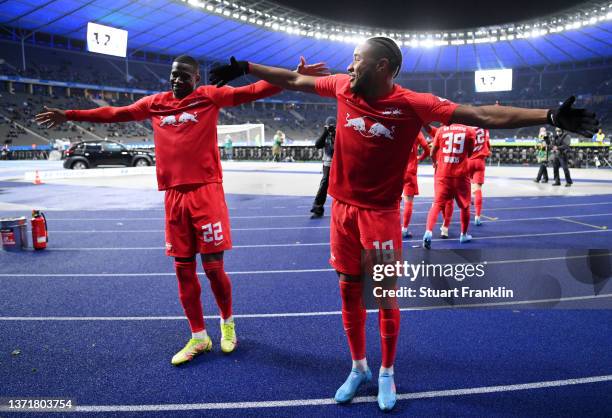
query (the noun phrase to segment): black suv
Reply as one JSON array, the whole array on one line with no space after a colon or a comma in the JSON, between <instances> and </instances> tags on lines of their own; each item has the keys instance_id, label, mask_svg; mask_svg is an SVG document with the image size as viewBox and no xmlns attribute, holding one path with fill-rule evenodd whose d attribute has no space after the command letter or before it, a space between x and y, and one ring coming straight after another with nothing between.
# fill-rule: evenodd
<instances>
[{"instance_id":1,"label":"black suv","mask_svg":"<svg viewBox=\"0 0 612 418\"><path fill-rule=\"evenodd\" d=\"M85 169L100 166L134 166L138 167L155 165L155 155L153 150L137 149L129 149L122 144L112 141L104 141L84 141L73 144L64 154L65 158L63 166L68 169Z\"/></svg>"}]
</instances>

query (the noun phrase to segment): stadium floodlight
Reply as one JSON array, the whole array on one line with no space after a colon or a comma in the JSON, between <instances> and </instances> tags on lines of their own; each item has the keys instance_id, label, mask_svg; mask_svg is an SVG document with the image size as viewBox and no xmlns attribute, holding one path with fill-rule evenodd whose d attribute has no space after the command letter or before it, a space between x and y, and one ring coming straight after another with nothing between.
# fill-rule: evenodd
<instances>
[{"instance_id":1,"label":"stadium floodlight","mask_svg":"<svg viewBox=\"0 0 612 418\"><path fill-rule=\"evenodd\" d=\"M585 26L596 25L600 22L612 19L612 2L604 6L596 4L578 6L572 10L561 15L547 17L524 22L469 29L464 32L438 32L434 33L420 32L391 32L387 30L340 24L277 5L274 9L279 15L273 16L263 11L267 1L256 3L245 0L182 0L182 2L196 8L204 9L209 13L216 13L235 20L260 25L275 31L280 31L295 35L319 39L328 39L334 34L333 40L337 42L353 42L359 38L354 35L369 36L376 34L397 39L405 39L402 45L414 47L411 39L419 39L418 47L428 48L432 46L461 45L446 40L472 38L470 43L493 43L499 41L508 41L518 38L535 38L549 34L578 29ZM264 16L270 20L285 23L279 24L268 23L258 16ZM214 7L213 2L220 6ZM511 32L514 36L507 36Z\"/></svg>"}]
</instances>

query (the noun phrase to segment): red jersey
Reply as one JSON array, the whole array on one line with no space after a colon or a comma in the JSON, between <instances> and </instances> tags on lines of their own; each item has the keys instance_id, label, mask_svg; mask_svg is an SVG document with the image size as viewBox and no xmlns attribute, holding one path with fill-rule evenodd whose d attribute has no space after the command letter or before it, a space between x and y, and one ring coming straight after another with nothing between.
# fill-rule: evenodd
<instances>
[{"instance_id":1,"label":"red jersey","mask_svg":"<svg viewBox=\"0 0 612 418\"><path fill-rule=\"evenodd\" d=\"M422 161L430 155L428 143L423 134L419 132L417 139L414 143L412 151L411 151L406 169L404 181L406 181L406 177L417 174L418 163ZM422 155L418 155L418 149L419 145L423 150Z\"/></svg>"},{"instance_id":2,"label":"red jersey","mask_svg":"<svg viewBox=\"0 0 612 418\"><path fill-rule=\"evenodd\" d=\"M422 126L433 121L448 123L457 105L449 101L430 94L413 92L396 84L387 96L367 101L350 91L350 77L344 74L316 78L316 94L337 98L337 122L334 159L331 170L329 192L335 199L356 206L369 209L383 209L396 208L399 204L403 186L403 177L414 142Z\"/></svg>"},{"instance_id":3,"label":"red jersey","mask_svg":"<svg viewBox=\"0 0 612 418\"><path fill-rule=\"evenodd\" d=\"M175 98L172 92L168 91L145 97L128 106L122 107L105 107L89 110L70 110L65 113L69 120L96 122L123 122L141 120L150 118L153 126L156 157L156 172L159 191L186 184L222 183L222 172L217 139L217 121L220 108L237 105L273 95L283 90L266 82L262 81L250 85L234 88L226 86L221 88L210 85L198 86L191 94L182 99Z\"/></svg>"},{"instance_id":4,"label":"red jersey","mask_svg":"<svg viewBox=\"0 0 612 418\"><path fill-rule=\"evenodd\" d=\"M490 149L489 130L482 128L474 127L476 135L475 144L473 154L468 158L473 159L481 158L483 159L487 158L490 154Z\"/></svg>"},{"instance_id":5,"label":"red jersey","mask_svg":"<svg viewBox=\"0 0 612 418\"><path fill-rule=\"evenodd\" d=\"M464 177L469 175L469 171L467 162L468 158L473 152L476 135L474 128L458 124L454 124L439 128L434 139L434 157L437 163L435 177Z\"/></svg>"}]
</instances>

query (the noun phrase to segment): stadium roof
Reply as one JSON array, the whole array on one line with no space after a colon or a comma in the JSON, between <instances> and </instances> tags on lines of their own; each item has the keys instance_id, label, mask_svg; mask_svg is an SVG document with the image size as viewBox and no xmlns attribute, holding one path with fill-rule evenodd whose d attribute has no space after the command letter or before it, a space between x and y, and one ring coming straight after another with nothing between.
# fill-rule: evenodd
<instances>
[{"instance_id":1,"label":"stadium roof","mask_svg":"<svg viewBox=\"0 0 612 418\"><path fill-rule=\"evenodd\" d=\"M334 28L330 22L319 21L320 28L307 29L308 16L298 15L286 9L266 9L262 12L229 1L113 0L14 0L3 3L0 9L0 23L5 29L10 27L43 32L84 40L88 21L128 30L128 55L140 50L171 55L189 53L201 59L214 60L226 60L230 55L272 65L293 67L301 54L310 62L325 61L332 69L344 70L352 58L353 49L357 39L368 35L367 28L353 31L349 28ZM612 57L612 5L605 6L592 2L590 11L596 5L601 15L581 15L571 21L546 21L547 26L536 23L479 29L459 34L454 39L439 33L424 34L384 33L400 40L404 57L403 72L440 72L533 66ZM336 30L336 34L326 34L322 30ZM258 6L268 6L269 2L261 1Z\"/></svg>"},{"instance_id":2,"label":"stadium roof","mask_svg":"<svg viewBox=\"0 0 612 418\"><path fill-rule=\"evenodd\" d=\"M519 0L505 1L479 0L469 0L464 8L457 0L384 0L384 7L372 7L372 0L349 0L351 2L322 0L272 0L272 1L304 13L353 25L357 25L402 30L410 29L427 31L436 30L458 30L526 21L549 15L551 11L558 15L576 8L584 7L585 0L555 0L554 4L549 1Z\"/></svg>"}]
</instances>

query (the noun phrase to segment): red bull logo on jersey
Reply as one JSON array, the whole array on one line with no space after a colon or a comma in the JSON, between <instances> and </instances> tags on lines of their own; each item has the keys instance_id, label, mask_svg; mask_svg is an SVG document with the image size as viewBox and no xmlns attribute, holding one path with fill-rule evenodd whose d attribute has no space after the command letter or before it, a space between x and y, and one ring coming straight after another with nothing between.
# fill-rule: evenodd
<instances>
[{"instance_id":1,"label":"red bull logo on jersey","mask_svg":"<svg viewBox=\"0 0 612 418\"><path fill-rule=\"evenodd\" d=\"M395 138L393 137L395 126L392 126L390 130L384 125L373 118L368 116L351 118L349 113L346 114L346 123L344 127L352 128L357 131L363 136L368 138L375 137L384 137L392 140Z\"/></svg>"},{"instance_id":2,"label":"red bull logo on jersey","mask_svg":"<svg viewBox=\"0 0 612 418\"><path fill-rule=\"evenodd\" d=\"M171 115L165 116L161 118L159 126L171 125L175 126L189 122L197 123L198 121L196 117L197 113L192 114L187 112L182 112L177 119L177 115Z\"/></svg>"}]
</instances>

